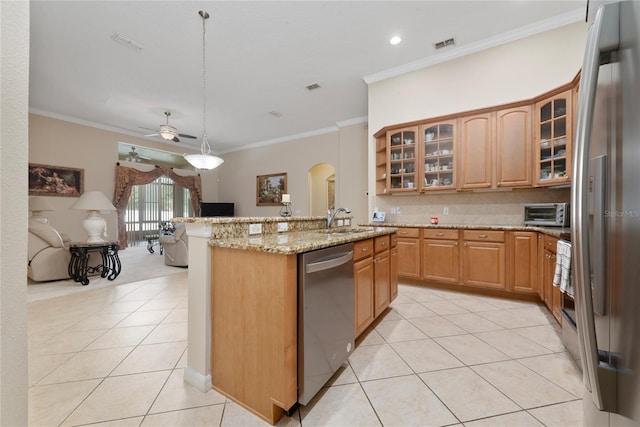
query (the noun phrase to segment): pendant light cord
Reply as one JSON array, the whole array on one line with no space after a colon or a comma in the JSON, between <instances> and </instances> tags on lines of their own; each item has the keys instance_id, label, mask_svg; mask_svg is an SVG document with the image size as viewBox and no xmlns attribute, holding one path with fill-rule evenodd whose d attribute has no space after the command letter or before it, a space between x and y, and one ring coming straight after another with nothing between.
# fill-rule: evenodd
<instances>
[{"instance_id":1,"label":"pendant light cord","mask_svg":"<svg viewBox=\"0 0 640 427\"><path fill-rule=\"evenodd\" d=\"M206 48L206 28L205 21L209 18L209 14L205 11L200 11L199 13L202 18L203 31L202 34L202 61L203 65L202 69L203 93L203 126L202 135L201 154L211 154L211 149L208 142L206 132L206 58L205 54Z\"/></svg>"}]
</instances>

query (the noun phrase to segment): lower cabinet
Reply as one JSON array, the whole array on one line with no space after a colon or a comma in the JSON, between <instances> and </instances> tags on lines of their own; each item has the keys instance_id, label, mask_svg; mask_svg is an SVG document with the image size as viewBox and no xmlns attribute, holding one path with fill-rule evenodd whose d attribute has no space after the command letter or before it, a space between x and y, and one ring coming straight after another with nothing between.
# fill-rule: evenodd
<instances>
[{"instance_id":1,"label":"lower cabinet","mask_svg":"<svg viewBox=\"0 0 640 427\"><path fill-rule=\"evenodd\" d=\"M543 246L542 251L543 257L541 278L542 276L543 298L545 304L552 313L558 322L562 322L561 308L562 302L562 296L559 287L553 286L553 281L555 272L557 243L558 239L550 236L543 236Z\"/></svg>"},{"instance_id":2,"label":"lower cabinet","mask_svg":"<svg viewBox=\"0 0 640 427\"><path fill-rule=\"evenodd\" d=\"M378 317L390 304L390 252L388 249L374 255L373 261L374 265L374 317Z\"/></svg>"},{"instance_id":3,"label":"lower cabinet","mask_svg":"<svg viewBox=\"0 0 640 427\"><path fill-rule=\"evenodd\" d=\"M508 289L517 293L532 294L536 295L539 291L538 286L538 233L525 231L513 231L507 233L509 261L508 264L509 269L508 278Z\"/></svg>"},{"instance_id":4,"label":"lower cabinet","mask_svg":"<svg viewBox=\"0 0 640 427\"><path fill-rule=\"evenodd\" d=\"M466 285L497 289L506 289L506 260L505 231L479 230L463 230L463 264L462 283Z\"/></svg>"},{"instance_id":5,"label":"lower cabinet","mask_svg":"<svg viewBox=\"0 0 640 427\"><path fill-rule=\"evenodd\" d=\"M423 229L422 252L422 278L428 280L433 280L457 284L459 281L459 269L458 230L452 229Z\"/></svg>"},{"instance_id":6,"label":"lower cabinet","mask_svg":"<svg viewBox=\"0 0 640 427\"><path fill-rule=\"evenodd\" d=\"M397 297L398 293L398 272L399 260L398 243L398 239L397 234L392 234L391 237L390 264L390 300L391 302Z\"/></svg>"},{"instance_id":7,"label":"lower cabinet","mask_svg":"<svg viewBox=\"0 0 640 427\"><path fill-rule=\"evenodd\" d=\"M397 236L398 268L398 274L400 277L411 278L420 278L420 228L403 228L398 229Z\"/></svg>"}]
</instances>

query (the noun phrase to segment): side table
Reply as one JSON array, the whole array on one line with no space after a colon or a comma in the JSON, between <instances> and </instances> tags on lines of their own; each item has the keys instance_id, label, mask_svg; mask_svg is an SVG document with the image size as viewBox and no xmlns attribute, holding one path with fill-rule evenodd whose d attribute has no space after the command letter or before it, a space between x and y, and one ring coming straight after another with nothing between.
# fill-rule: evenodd
<instances>
[{"instance_id":1,"label":"side table","mask_svg":"<svg viewBox=\"0 0 640 427\"><path fill-rule=\"evenodd\" d=\"M68 268L69 276L84 286L89 284L88 274L100 273L101 277L110 280L117 278L121 271L121 265L118 254L119 246L117 242L92 243L76 242L71 242L69 246L71 257ZM102 260L100 265L92 266L88 266L89 257L91 252L100 252Z\"/></svg>"}]
</instances>

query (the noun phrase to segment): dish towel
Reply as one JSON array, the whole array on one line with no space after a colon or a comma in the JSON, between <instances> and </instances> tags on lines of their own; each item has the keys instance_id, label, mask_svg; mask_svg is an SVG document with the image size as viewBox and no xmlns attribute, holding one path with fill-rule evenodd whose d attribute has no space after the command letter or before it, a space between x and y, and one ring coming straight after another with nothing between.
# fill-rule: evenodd
<instances>
[{"instance_id":1,"label":"dish towel","mask_svg":"<svg viewBox=\"0 0 640 427\"><path fill-rule=\"evenodd\" d=\"M556 265L553 283L554 286L559 286L561 291L573 297L574 295L571 279L571 243L560 239L557 243Z\"/></svg>"}]
</instances>

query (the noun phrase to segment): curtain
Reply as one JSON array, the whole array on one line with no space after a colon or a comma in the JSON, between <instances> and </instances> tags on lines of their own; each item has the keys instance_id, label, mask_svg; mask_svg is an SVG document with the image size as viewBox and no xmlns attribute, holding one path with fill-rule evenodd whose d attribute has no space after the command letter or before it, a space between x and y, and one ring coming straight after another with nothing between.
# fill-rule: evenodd
<instances>
[{"instance_id":1,"label":"curtain","mask_svg":"<svg viewBox=\"0 0 640 427\"><path fill-rule=\"evenodd\" d=\"M177 184L189 190L190 200L192 207L196 217L200 215L200 205L202 201L201 176L181 176L177 174L170 168L156 166L152 171L145 172L132 168L116 165L116 180L113 201L113 203L117 210L118 220L118 241L121 249L127 248L127 242L125 218L127 205L134 185L144 185L149 183L161 176L166 176L170 178Z\"/></svg>"}]
</instances>

